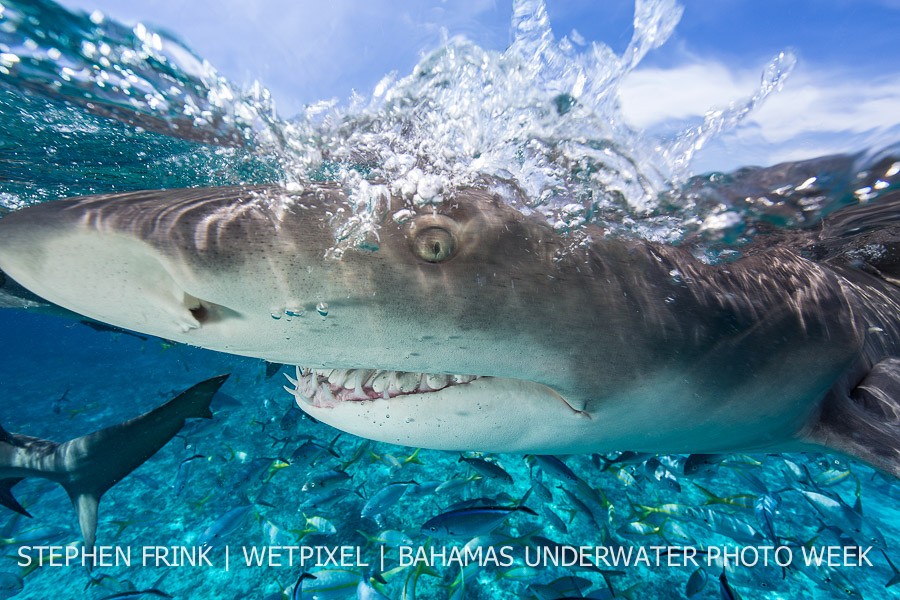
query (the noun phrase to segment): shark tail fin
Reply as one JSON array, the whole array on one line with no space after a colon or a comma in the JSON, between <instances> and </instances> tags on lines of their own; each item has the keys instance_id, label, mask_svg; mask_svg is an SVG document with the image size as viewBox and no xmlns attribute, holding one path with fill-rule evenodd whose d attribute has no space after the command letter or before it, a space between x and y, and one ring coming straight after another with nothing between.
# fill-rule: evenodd
<instances>
[{"instance_id":1,"label":"shark tail fin","mask_svg":"<svg viewBox=\"0 0 900 600\"><path fill-rule=\"evenodd\" d=\"M12 495L11 488L20 482L23 478L8 478L0 480L0 504L26 517L33 517Z\"/></svg>"},{"instance_id":2,"label":"shark tail fin","mask_svg":"<svg viewBox=\"0 0 900 600\"><path fill-rule=\"evenodd\" d=\"M875 364L862 381L848 393L831 392L825 403L819 420L807 437L809 441L854 457L900 479L900 358L891 357Z\"/></svg>"},{"instance_id":3,"label":"shark tail fin","mask_svg":"<svg viewBox=\"0 0 900 600\"><path fill-rule=\"evenodd\" d=\"M212 418L209 405L213 397L229 375L223 375L200 382L162 405L136 418L69 441L61 445L57 451L62 456L67 457L70 478L62 484L75 507L86 550L93 549L97 527L99 502L105 492L152 456L180 430L187 418Z\"/></svg>"}]
</instances>

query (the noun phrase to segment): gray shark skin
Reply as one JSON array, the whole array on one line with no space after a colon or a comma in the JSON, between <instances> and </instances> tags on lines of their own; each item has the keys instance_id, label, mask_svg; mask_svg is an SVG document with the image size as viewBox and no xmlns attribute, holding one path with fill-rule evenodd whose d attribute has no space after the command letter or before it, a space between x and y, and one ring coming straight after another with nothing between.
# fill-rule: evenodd
<instances>
[{"instance_id":1,"label":"gray shark skin","mask_svg":"<svg viewBox=\"0 0 900 600\"><path fill-rule=\"evenodd\" d=\"M211 418L209 407L211 399L229 375L222 375L198 383L161 406L133 419L60 444L46 440L6 431L0 428L0 504L26 516L31 516L12 495L11 488L27 477L40 477L61 484L70 497L77 514L85 548L89 551L94 545L100 499L106 491L156 453L180 430L188 418Z\"/></svg>"},{"instance_id":2,"label":"gray shark skin","mask_svg":"<svg viewBox=\"0 0 900 600\"><path fill-rule=\"evenodd\" d=\"M398 223L390 217L404 205L395 199L384 199L377 251L349 250L339 261L325 256L334 243L333 222L352 208L339 188L312 183L299 193L272 187L236 187L140 192L59 200L14 212L0 220L0 268L36 295L99 321L172 340L298 366L290 388L301 408L318 420L363 437L425 448L559 454L621 450L694 453L835 448L900 477L900 404L898 398L900 339L898 288L887 278L830 259L815 263L784 246L711 267L683 250L644 242L607 239L597 228L579 246L482 189L460 189L440 206Z\"/></svg>"}]
</instances>

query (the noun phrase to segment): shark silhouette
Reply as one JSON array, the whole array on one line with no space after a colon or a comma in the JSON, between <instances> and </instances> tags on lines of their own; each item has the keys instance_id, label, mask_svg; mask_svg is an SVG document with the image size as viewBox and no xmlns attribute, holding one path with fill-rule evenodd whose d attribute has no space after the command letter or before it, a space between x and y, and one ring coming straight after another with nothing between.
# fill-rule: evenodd
<instances>
[{"instance_id":1,"label":"shark silhouette","mask_svg":"<svg viewBox=\"0 0 900 600\"><path fill-rule=\"evenodd\" d=\"M12 495L12 488L26 477L39 477L61 484L66 491L75 507L86 550L93 548L97 526L99 502L105 492L152 456L178 432L188 418L212 418L209 406L212 399L229 375L222 375L198 383L162 405L138 417L59 444L48 440L8 432L0 427L0 504L25 516L32 516Z\"/></svg>"}]
</instances>

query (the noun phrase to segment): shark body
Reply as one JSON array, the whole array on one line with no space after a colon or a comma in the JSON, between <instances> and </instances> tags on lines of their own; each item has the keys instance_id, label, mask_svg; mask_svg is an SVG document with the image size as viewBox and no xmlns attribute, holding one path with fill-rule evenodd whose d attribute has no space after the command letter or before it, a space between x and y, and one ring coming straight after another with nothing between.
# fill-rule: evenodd
<instances>
[{"instance_id":1,"label":"shark body","mask_svg":"<svg viewBox=\"0 0 900 600\"><path fill-rule=\"evenodd\" d=\"M339 261L325 256L334 243L334 222L352 210L340 188L312 183L298 193L271 187L239 187L141 192L78 198L42 204L12 213L0 220L0 268L29 291L68 309L105 323L203 347L299 366L289 388L301 408L319 420L364 437L420 447L554 454L623 450L673 452L784 451L827 447L852 455L900 477L900 307L896 281L834 261L813 262L786 248L776 248L719 266L701 263L684 250L645 242L606 239L602 231L590 229L577 247L539 220L524 215L483 189L462 189L439 207L392 219L402 205L386 198L376 251L348 251Z\"/></svg>"},{"instance_id":2,"label":"shark body","mask_svg":"<svg viewBox=\"0 0 900 600\"><path fill-rule=\"evenodd\" d=\"M106 491L156 453L180 430L188 418L211 418L209 404L216 392L228 377L223 375L198 383L164 404L134 419L61 443L0 430L0 504L25 516L31 516L12 494L12 488L26 477L39 477L61 484L66 491L75 507L86 550L94 546L100 499Z\"/></svg>"}]
</instances>

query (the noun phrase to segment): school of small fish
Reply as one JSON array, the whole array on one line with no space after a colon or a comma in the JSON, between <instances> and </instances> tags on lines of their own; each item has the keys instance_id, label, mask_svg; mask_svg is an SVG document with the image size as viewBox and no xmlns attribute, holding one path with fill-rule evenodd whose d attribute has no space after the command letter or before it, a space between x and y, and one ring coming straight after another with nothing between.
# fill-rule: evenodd
<instances>
[{"instance_id":1,"label":"school of small fish","mask_svg":"<svg viewBox=\"0 0 900 600\"><path fill-rule=\"evenodd\" d=\"M0 568L0 598L36 597L75 585L89 598L189 597L198 582L228 581L237 596L275 600L363 598L520 598L543 600L566 598L785 598L808 592L814 598L885 598L900 591L894 540L900 539L897 482L869 468L829 454L652 455L633 452L572 456L522 456L416 450L355 438L307 418L280 389L278 366L227 356L233 377L212 403L214 419L191 421L166 448L111 491L99 526L97 543L137 547L148 544L211 547L218 558L225 547L305 546L357 548L363 563L267 567L232 566L226 574L220 560L211 568L98 567L90 573L32 564L22 569L13 562L19 545L69 545L80 539L58 487L43 481L22 489L20 500L36 517L32 521L11 513L0 522L0 543L9 561ZM694 548L701 566L652 566L592 561L566 566L525 564L524 555L554 557L565 547L603 547L608 557L627 556L641 548L665 547L664 558ZM796 559L787 566L748 566L704 559L713 547L791 547ZM104 402L83 405L75 387L60 387L61 393L43 400L56 419L92 419L104 411ZM803 549L829 546L864 553L873 566L841 567L801 562ZM111 343L138 347L146 355L159 341L117 336ZM166 354L191 351L165 346ZM172 392L159 385L160 398Z\"/></svg>"}]
</instances>

